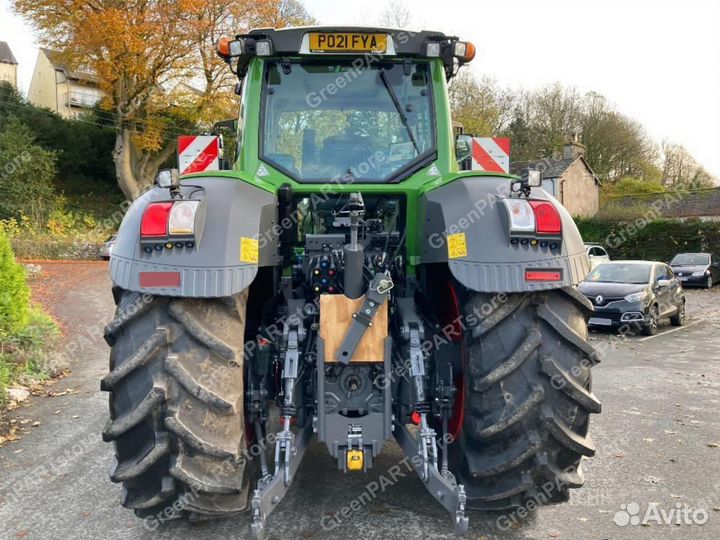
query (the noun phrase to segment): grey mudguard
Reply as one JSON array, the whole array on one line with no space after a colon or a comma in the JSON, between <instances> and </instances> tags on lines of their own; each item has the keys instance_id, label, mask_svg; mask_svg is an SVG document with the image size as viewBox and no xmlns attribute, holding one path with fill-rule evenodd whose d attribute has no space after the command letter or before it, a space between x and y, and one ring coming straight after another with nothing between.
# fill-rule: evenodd
<instances>
[{"instance_id":1,"label":"grey mudguard","mask_svg":"<svg viewBox=\"0 0 720 540\"><path fill-rule=\"evenodd\" d=\"M511 244L506 211L500 199L510 197L510 179L506 177L478 176L461 178L422 194L420 201L421 231L422 263L447 263L454 277L469 289L480 292L514 292L533 291L567 287L578 284L589 273L589 263L583 241L572 218L559 202L542 189L533 187L530 198L552 201L558 209L562 222L562 237L547 239L548 244L556 242L557 246L553 251L548 246ZM465 233L466 255L449 257L447 236ZM526 281L527 270L558 270L562 275L560 281Z\"/></svg>"},{"instance_id":2,"label":"grey mudguard","mask_svg":"<svg viewBox=\"0 0 720 540\"><path fill-rule=\"evenodd\" d=\"M140 241L140 229L143 213L150 202L170 200L169 189L155 187L142 194L130 207L120 227L110 260L110 273L112 281L121 288L156 295L183 297L225 297L241 292L255 279L259 266L270 266L276 264L277 243L275 239L276 199L275 195L237 179L205 177L193 177L182 181L182 192L195 198L204 198L205 213L201 236L193 248L184 247L146 253ZM179 287L168 286L144 287L140 285L140 273L180 273ZM240 256L242 237L259 240L258 264L242 262Z\"/></svg>"}]
</instances>

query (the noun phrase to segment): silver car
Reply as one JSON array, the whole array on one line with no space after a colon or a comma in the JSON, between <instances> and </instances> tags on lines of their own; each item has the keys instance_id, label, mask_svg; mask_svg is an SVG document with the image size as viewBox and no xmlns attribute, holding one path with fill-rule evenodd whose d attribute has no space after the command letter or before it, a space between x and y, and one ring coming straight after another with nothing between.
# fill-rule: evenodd
<instances>
[{"instance_id":1,"label":"silver car","mask_svg":"<svg viewBox=\"0 0 720 540\"><path fill-rule=\"evenodd\" d=\"M599 265L603 263L610 262L611 260L606 250L602 246L595 244L586 244L585 245L588 258L590 262L590 266L591 270L595 268Z\"/></svg>"}]
</instances>

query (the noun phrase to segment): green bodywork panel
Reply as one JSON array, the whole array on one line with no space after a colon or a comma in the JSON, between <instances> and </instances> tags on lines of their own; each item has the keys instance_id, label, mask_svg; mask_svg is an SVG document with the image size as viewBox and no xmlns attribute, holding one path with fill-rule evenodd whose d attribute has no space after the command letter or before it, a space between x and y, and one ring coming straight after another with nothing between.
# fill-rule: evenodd
<instances>
[{"instance_id":1,"label":"green bodywork panel","mask_svg":"<svg viewBox=\"0 0 720 540\"><path fill-rule=\"evenodd\" d=\"M261 113L263 72L265 59L255 57L251 62L245 75L238 135L238 154L232 171L216 171L187 175L182 178L205 176L235 178L274 194L282 184L290 184L295 194L363 192L363 194L402 194L406 197L407 211L406 222L411 227L418 222L418 202L421 194L461 178L474 177L479 181L485 176L517 178L511 175L475 171L459 171L455 156L455 139L453 133L445 72L441 60L430 60L435 120L436 148L437 157L433 162L401 182L393 183L300 183L260 159ZM417 234L408 234L407 239L408 262L411 268L419 263L420 248L417 244ZM261 166L265 169L261 177L257 174Z\"/></svg>"}]
</instances>

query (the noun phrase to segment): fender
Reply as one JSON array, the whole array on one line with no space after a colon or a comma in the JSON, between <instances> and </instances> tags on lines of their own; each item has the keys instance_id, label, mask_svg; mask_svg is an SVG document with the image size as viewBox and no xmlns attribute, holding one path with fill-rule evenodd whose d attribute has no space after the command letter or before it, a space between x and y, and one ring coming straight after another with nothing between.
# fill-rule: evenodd
<instances>
[{"instance_id":1,"label":"fender","mask_svg":"<svg viewBox=\"0 0 720 540\"><path fill-rule=\"evenodd\" d=\"M509 233L508 216L501 199L510 197L511 177L487 176L469 177L465 176L426 192L420 197L419 214L422 224L419 244L422 250L421 263L446 263L454 277L467 288L479 292L521 292L554 289L577 285L586 276L590 269L584 244L576 225L567 211L556 199L540 188L532 188L530 199L551 201L560 213L563 234L545 245L512 244ZM558 270L561 279L550 281L527 281L527 270ZM448 235L458 235L464 243L463 249L452 250L448 241ZM552 250L549 244L556 244Z\"/></svg>"},{"instance_id":2,"label":"fender","mask_svg":"<svg viewBox=\"0 0 720 540\"><path fill-rule=\"evenodd\" d=\"M148 254L141 243L140 230L143 213L150 203L171 200L168 188L152 187L132 203L122 222L110 258L110 276L115 285L124 289L138 292L179 297L226 297L239 293L250 285L257 275L259 266L272 266L277 264L277 229L276 225L277 200L274 194L237 179L217 177L192 177L181 180L181 190L184 195L193 199L203 199L203 212L198 215L196 226L200 232L193 247L163 248L161 239ZM241 257L241 244L257 240L257 257ZM140 279L144 276L161 276L160 279Z\"/></svg>"}]
</instances>

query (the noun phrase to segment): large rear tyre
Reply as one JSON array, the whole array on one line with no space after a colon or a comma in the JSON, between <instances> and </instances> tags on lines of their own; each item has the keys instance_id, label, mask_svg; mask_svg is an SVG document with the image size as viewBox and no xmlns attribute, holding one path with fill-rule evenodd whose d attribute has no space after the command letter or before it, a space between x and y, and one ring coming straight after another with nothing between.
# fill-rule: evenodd
<instances>
[{"instance_id":1,"label":"large rear tyre","mask_svg":"<svg viewBox=\"0 0 720 540\"><path fill-rule=\"evenodd\" d=\"M468 323L464 354L463 422L458 444L451 445L452 469L466 487L469 507L477 509L503 509L523 506L529 499L541 504L567 501L570 488L580 487L584 482L580 458L594 455L595 448L588 433L590 413L599 413L602 406L591 390L591 366L598 362L596 352L587 340L586 317L592 307L575 288L540 293L501 295L468 293L461 299L463 316Z\"/></svg>"},{"instance_id":2,"label":"large rear tyre","mask_svg":"<svg viewBox=\"0 0 720 540\"><path fill-rule=\"evenodd\" d=\"M122 291L116 291L117 309L114 319L105 329L105 338L111 346L110 372L101 382L101 389L110 392L110 419L103 432L104 441L114 441L115 461L110 472L110 479L123 485L122 504L144 518L156 516L158 520L183 517L203 519L232 515L246 509L249 485L246 463L243 409L243 340L247 291L227 299L175 299Z\"/></svg>"}]
</instances>

